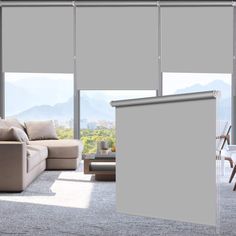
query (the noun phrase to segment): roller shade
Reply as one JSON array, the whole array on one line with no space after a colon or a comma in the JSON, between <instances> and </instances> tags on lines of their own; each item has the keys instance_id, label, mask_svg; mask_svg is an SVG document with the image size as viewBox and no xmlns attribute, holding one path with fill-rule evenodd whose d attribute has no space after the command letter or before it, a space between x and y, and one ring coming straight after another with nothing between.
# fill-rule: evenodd
<instances>
[{"instance_id":1,"label":"roller shade","mask_svg":"<svg viewBox=\"0 0 236 236\"><path fill-rule=\"evenodd\" d=\"M233 47L233 7L161 7L161 24L162 46L162 72L174 72L207 73L232 73Z\"/></svg>"},{"instance_id":2,"label":"roller shade","mask_svg":"<svg viewBox=\"0 0 236 236\"><path fill-rule=\"evenodd\" d=\"M154 217L178 221L215 226L218 214L218 202L217 189L216 168L216 113L218 103L214 92L206 92L202 93L159 97L120 101L115 101L111 104L116 107L116 138L117 142L116 157L116 202L117 210L122 213L143 216ZM142 134L142 139L139 134Z\"/></svg>"},{"instance_id":3,"label":"roller shade","mask_svg":"<svg viewBox=\"0 0 236 236\"><path fill-rule=\"evenodd\" d=\"M79 89L158 89L158 7L123 7L77 7L77 17L76 28L77 60L76 64Z\"/></svg>"},{"instance_id":4,"label":"roller shade","mask_svg":"<svg viewBox=\"0 0 236 236\"><path fill-rule=\"evenodd\" d=\"M73 73L73 7L3 7L3 71L8 72L20 72L43 73Z\"/></svg>"}]
</instances>

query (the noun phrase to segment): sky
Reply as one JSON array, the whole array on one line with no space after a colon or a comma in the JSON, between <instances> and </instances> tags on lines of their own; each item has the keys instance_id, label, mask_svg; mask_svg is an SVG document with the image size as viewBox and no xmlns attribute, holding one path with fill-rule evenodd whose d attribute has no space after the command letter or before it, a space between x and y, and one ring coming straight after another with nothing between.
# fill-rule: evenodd
<instances>
[{"instance_id":1,"label":"sky","mask_svg":"<svg viewBox=\"0 0 236 236\"><path fill-rule=\"evenodd\" d=\"M6 111L8 115L14 115L36 106L45 105L49 105L53 106L60 103L67 103L73 96L73 74L42 74L20 73L5 73L6 83ZM112 109L110 106L110 101L125 99L148 97L156 96L156 90L137 90L133 91L127 90L83 90L81 93L81 102L84 101L85 107L80 106L82 110L86 109L85 116L91 116L92 112L100 108L109 114L108 108ZM221 81L229 85L231 84L231 74L201 74L179 73L163 73L163 95L175 94L177 90L183 90L197 84L204 86L214 81L214 80ZM223 86L221 90L225 90L225 86ZM85 100L89 100L87 104ZM16 96L12 96L13 93ZM72 105L74 103L68 103ZM102 114L104 118L106 116Z\"/></svg>"},{"instance_id":2,"label":"sky","mask_svg":"<svg viewBox=\"0 0 236 236\"><path fill-rule=\"evenodd\" d=\"M203 73L163 73L163 93L166 95L170 94L174 94L176 90L181 89L192 86L192 85L197 84L205 85L210 83L215 80L220 80L230 85L231 85L231 74L215 74L211 73L207 74Z\"/></svg>"},{"instance_id":3,"label":"sky","mask_svg":"<svg viewBox=\"0 0 236 236\"><path fill-rule=\"evenodd\" d=\"M37 106L46 102L49 105L53 105L57 103L65 102L73 96L73 74L67 74L25 73L6 73L5 75L6 81L16 86L25 90L30 94L35 94L39 99L38 93L45 95L40 97L40 101L34 102ZM205 85L215 80L220 80L230 85L231 83L231 74L215 74L193 73L163 73L163 95L175 94L176 90L183 89L191 86L197 84ZM134 91L126 90L114 90L110 91L106 90L99 91L87 90L80 94L86 94L87 97L91 98L103 96L102 97L107 100L115 100L133 98L150 97L156 95L156 91L154 90L147 91L143 90Z\"/></svg>"}]
</instances>

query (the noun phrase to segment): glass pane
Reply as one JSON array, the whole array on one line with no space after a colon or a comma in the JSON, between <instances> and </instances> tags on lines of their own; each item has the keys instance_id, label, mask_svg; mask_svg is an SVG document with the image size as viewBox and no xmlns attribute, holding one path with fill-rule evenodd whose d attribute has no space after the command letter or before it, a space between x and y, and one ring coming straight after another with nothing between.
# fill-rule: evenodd
<instances>
[{"instance_id":1,"label":"glass pane","mask_svg":"<svg viewBox=\"0 0 236 236\"><path fill-rule=\"evenodd\" d=\"M24 73L5 73L5 77L6 115L7 118L17 118L22 122L26 121L41 120L54 120L59 138L72 138L73 136L73 74L68 74Z\"/></svg>"},{"instance_id":2,"label":"glass pane","mask_svg":"<svg viewBox=\"0 0 236 236\"><path fill-rule=\"evenodd\" d=\"M220 105L220 120L227 121L231 121L231 74L221 74L189 73L163 73L163 95L179 94L184 93L189 93L205 91L213 90L217 90L221 92Z\"/></svg>"},{"instance_id":3,"label":"glass pane","mask_svg":"<svg viewBox=\"0 0 236 236\"><path fill-rule=\"evenodd\" d=\"M96 153L97 149L97 141L108 141L110 149L115 147L115 108L111 107L110 103L112 100L129 99L134 98L151 97L156 96L156 91L152 90L146 91L121 91L117 90L113 91L108 91L82 90L80 94L80 115L81 139L84 144L84 154L89 154Z\"/></svg>"}]
</instances>

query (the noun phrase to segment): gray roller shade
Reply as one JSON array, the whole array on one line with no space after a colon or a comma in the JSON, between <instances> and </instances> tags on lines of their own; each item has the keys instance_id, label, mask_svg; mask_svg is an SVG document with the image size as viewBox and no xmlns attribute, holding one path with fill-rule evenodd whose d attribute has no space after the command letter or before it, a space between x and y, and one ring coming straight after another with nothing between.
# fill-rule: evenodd
<instances>
[{"instance_id":1,"label":"gray roller shade","mask_svg":"<svg viewBox=\"0 0 236 236\"><path fill-rule=\"evenodd\" d=\"M112 102L112 106L116 106L116 133L117 147L116 155L117 159L116 164L116 187L117 211L134 215L154 217L178 221L182 221L200 224L215 226L217 222L217 216L216 165L216 105L218 104L214 93L210 92L203 93L169 96Z\"/></svg>"},{"instance_id":2,"label":"gray roller shade","mask_svg":"<svg viewBox=\"0 0 236 236\"><path fill-rule=\"evenodd\" d=\"M77 20L76 24L77 36L76 42L77 46L77 60L76 64L78 80L78 89L158 89L158 7L105 7L77 7Z\"/></svg>"},{"instance_id":3,"label":"gray roller shade","mask_svg":"<svg viewBox=\"0 0 236 236\"><path fill-rule=\"evenodd\" d=\"M162 72L174 72L219 73L232 73L233 47L233 7L161 7L162 45Z\"/></svg>"},{"instance_id":4,"label":"gray roller shade","mask_svg":"<svg viewBox=\"0 0 236 236\"><path fill-rule=\"evenodd\" d=\"M8 72L21 72L44 73L73 73L73 7L3 7L3 71Z\"/></svg>"}]
</instances>

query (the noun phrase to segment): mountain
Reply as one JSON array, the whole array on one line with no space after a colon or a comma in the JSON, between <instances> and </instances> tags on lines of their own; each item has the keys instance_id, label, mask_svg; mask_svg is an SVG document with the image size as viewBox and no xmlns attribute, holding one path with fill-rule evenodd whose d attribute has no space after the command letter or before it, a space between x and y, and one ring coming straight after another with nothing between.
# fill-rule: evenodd
<instances>
[{"instance_id":1,"label":"mountain","mask_svg":"<svg viewBox=\"0 0 236 236\"><path fill-rule=\"evenodd\" d=\"M191 93L201 91L220 90L221 94L220 101L220 113L219 111L220 117L218 117L222 120L229 120L231 115L231 89L230 85L227 84L222 81L218 80L216 80L206 85L195 84L195 85L188 87L176 91L175 94L187 93Z\"/></svg>"},{"instance_id":2,"label":"mountain","mask_svg":"<svg viewBox=\"0 0 236 236\"><path fill-rule=\"evenodd\" d=\"M64 122L73 119L73 98L70 98L67 102L63 103L59 103L53 106L48 105L34 106L29 109L24 110L24 111L14 115L16 117L21 120L25 121L30 120L36 120L34 119L43 120L48 119L57 120L60 122ZM111 101L100 98L96 98L98 97L92 99L85 95L81 96L81 119L85 119L88 121L86 122L93 121L103 120L114 121L115 119L114 109L108 104Z\"/></svg>"},{"instance_id":3,"label":"mountain","mask_svg":"<svg viewBox=\"0 0 236 236\"><path fill-rule=\"evenodd\" d=\"M5 84L6 98L6 114L10 115L15 114L23 110L25 110L35 105L34 103L33 105L33 99L29 99L30 97L34 97L34 95L30 93L26 90L22 88L20 88L16 86L11 83L6 82Z\"/></svg>"},{"instance_id":4,"label":"mountain","mask_svg":"<svg viewBox=\"0 0 236 236\"><path fill-rule=\"evenodd\" d=\"M47 75L31 75L31 77L27 74L18 75L14 77L14 76L7 74L6 79L5 85L6 97L6 114L9 116L16 114L29 109L35 106L48 105L53 106L57 103L64 103L72 96L73 90L73 79L67 76L63 77L63 75L59 75L63 78L57 78L60 76L52 74Z\"/></svg>"},{"instance_id":5,"label":"mountain","mask_svg":"<svg viewBox=\"0 0 236 236\"><path fill-rule=\"evenodd\" d=\"M11 108L15 106L15 110L23 110L23 112L17 112L13 114L21 120L34 120L36 119L41 120L50 119L57 120L60 122L67 122L73 119L73 97L69 98L66 102L57 103L53 105L48 104L48 100L47 93L44 94L44 92L40 95L47 101L46 105L35 105L35 100L37 97L33 95L27 90L15 86L11 84L7 84L7 89L11 90L15 96L8 97L7 105L7 109ZM81 99L80 112L81 120L86 124L89 122L95 122L100 120L113 121L113 123L115 119L115 115L114 108L111 107L109 103L115 97L108 96L107 94L97 93L93 91L93 93L89 93L87 92L81 92ZM230 115L231 101L230 94L230 85L218 80L217 80L205 85L195 84L195 85L176 91L176 94L183 93L189 93L198 91L215 90L220 89L222 93L221 102L220 119L229 119ZM50 103L57 101L57 98L52 99L50 95ZM22 107L17 107L22 103L23 103ZM27 104L26 106L24 102ZM30 105L30 107L26 107Z\"/></svg>"},{"instance_id":6,"label":"mountain","mask_svg":"<svg viewBox=\"0 0 236 236\"><path fill-rule=\"evenodd\" d=\"M73 117L73 100L72 98L67 101L68 102L63 103L59 103L53 106L47 105L35 106L22 112L15 115L18 119L25 121L30 120L44 120L49 119L61 121L68 121L72 119Z\"/></svg>"},{"instance_id":7,"label":"mountain","mask_svg":"<svg viewBox=\"0 0 236 236\"><path fill-rule=\"evenodd\" d=\"M115 115L114 108L111 107L109 103L110 103L111 99L104 97L98 96L100 95L95 95L95 97L91 98L85 94L82 94L81 97L81 115L81 119L86 119L89 121L106 120L110 121L114 121L115 119Z\"/></svg>"},{"instance_id":8,"label":"mountain","mask_svg":"<svg viewBox=\"0 0 236 236\"><path fill-rule=\"evenodd\" d=\"M212 82L205 85L196 84L192 86L184 88L185 89L180 89L175 92L175 94L188 93L190 93L202 91L219 90L221 91L221 98L223 99L230 98L231 94L231 88L229 84L227 84L220 80L216 80Z\"/></svg>"}]
</instances>

